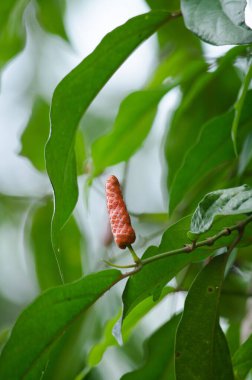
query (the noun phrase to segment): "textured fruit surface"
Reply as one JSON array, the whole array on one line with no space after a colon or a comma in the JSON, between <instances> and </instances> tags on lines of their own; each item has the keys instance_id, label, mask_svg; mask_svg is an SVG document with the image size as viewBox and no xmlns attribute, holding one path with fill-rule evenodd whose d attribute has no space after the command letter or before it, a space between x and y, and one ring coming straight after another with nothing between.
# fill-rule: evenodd
<instances>
[{"instance_id":1,"label":"textured fruit surface","mask_svg":"<svg viewBox=\"0 0 252 380\"><path fill-rule=\"evenodd\" d=\"M134 230L131 225L130 217L125 204L123 198L119 182L117 178L112 175L107 180L106 184L106 188L107 206L110 220L111 228L115 241L119 248L124 249L135 241L136 236Z\"/></svg>"}]
</instances>

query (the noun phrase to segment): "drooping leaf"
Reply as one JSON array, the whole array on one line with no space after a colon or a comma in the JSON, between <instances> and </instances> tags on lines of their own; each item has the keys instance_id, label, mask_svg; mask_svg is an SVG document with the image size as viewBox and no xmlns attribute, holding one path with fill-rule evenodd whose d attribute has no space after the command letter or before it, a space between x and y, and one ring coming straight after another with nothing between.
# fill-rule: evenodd
<instances>
[{"instance_id":1,"label":"drooping leaf","mask_svg":"<svg viewBox=\"0 0 252 380\"><path fill-rule=\"evenodd\" d=\"M55 257L52 247L50 233L50 224L53 207L52 202L49 201L37 208L32 216L32 222L30 234L31 238L32 251L34 255L35 263L39 284L42 290L61 284L61 282ZM72 217L63 229L62 238L60 244L60 249L59 260L65 282L71 282L80 278L82 274L81 257L82 236L74 219Z\"/></svg>"},{"instance_id":2,"label":"drooping leaf","mask_svg":"<svg viewBox=\"0 0 252 380\"><path fill-rule=\"evenodd\" d=\"M242 110L247 93L252 77L252 65L251 65L248 70L242 84L242 86L240 90L238 98L234 106L235 112L234 118L232 126L232 138L236 155L238 155L237 146L237 133L241 116Z\"/></svg>"},{"instance_id":3,"label":"drooping leaf","mask_svg":"<svg viewBox=\"0 0 252 380\"><path fill-rule=\"evenodd\" d=\"M182 380L192 380L196 379L207 380L219 380L234 379L230 355L224 335L219 325L219 317L218 313L221 289L227 259L226 255L221 255L214 258L199 274L196 278L190 289L185 302L183 315L177 330L175 354L176 356L175 362L176 378Z\"/></svg>"},{"instance_id":4,"label":"drooping leaf","mask_svg":"<svg viewBox=\"0 0 252 380\"><path fill-rule=\"evenodd\" d=\"M232 49L218 62L217 69L212 72L208 72L207 64L198 74L193 77L181 88L182 92L182 99L172 118L166 141L165 149L168 166L168 186L169 190L174 180L175 176L182 165L186 155L198 139L205 123L212 118L229 110L235 101L241 84L236 72L232 66L235 59L240 55L246 54L246 48L240 46ZM232 81L228 80L232 76Z\"/></svg>"},{"instance_id":5,"label":"drooping leaf","mask_svg":"<svg viewBox=\"0 0 252 380\"><path fill-rule=\"evenodd\" d=\"M0 356L0 377L4 379L10 379L17 380L22 378L29 379L40 378L42 372L45 368L46 364L50 357L50 352L68 327L78 319L89 307L121 278L121 273L116 270L108 270L89 275L78 281L70 284L50 289L40 296L22 312L13 329L11 335Z\"/></svg>"},{"instance_id":6,"label":"drooping leaf","mask_svg":"<svg viewBox=\"0 0 252 380\"><path fill-rule=\"evenodd\" d=\"M38 5L37 16L38 20L43 28L50 33L58 35L63 38L67 40L67 36L64 25L64 17L65 9L66 5L65 0L37 0Z\"/></svg>"},{"instance_id":7,"label":"drooping leaf","mask_svg":"<svg viewBox=\"0 0 252 380\"><path fill-rule=\"evenodd\" d=\"M9 0L7 1L2 1L0 7L0 68L9 60L14 57L17 53L21 51L25 44L25 29L23 21L23 14L26 7L30 0Z\"/></svg>"},{"instance_id":8,"label":"drooping leaf","mask_svg":"<svg viewBox=\"0 0 252 380\"><path fill-rule=\"evenodd\" d=\"M191 262L199 261L211 254L206 251L198 250L189 254L183 253L155 261L143 267L140 272L137 273L129 278L123 293L123 302L124 306L123 319L143 300L148 297L155 294L156 291L160 292L165 285L169 281L182 269ZM145 259L149 257L181 247L185 244L190 242L187 238L187 232L190 225L190 217L186 217L181 220L167 229L163 236L159 247L149 247L144 254L142 258Z\"/></svg>"},{"instance_id":9,"label":"drooping leaf","mask_svg":"<svg viewBox=\"0 0 252 380\"><path fill-rule=\"evenodd\" d=\"M50 125L49 124L49 105L42 99L38 98L34 103L31 116L27 126L23 133L21 138L22 148L20 154L28 158L38 170L45 170L44 148L48 137Z\"/></svg>"},{"instance_id":10,"label":"drooping leaf","mask_svg":"<svg viewBox=\"0 0 252 380\"><path fill-rule=\"evenodd\" d=\"M249 372L252 368L252 354L251 356L252 348L252 335L250 335L248 339L241 345L235 353L232 360L233 360L234 372L237 380L244 380Z\"/></svg>"},{"instance_id":11,"label":"drooping leaf","mask_svg":"<svg viewBox=\"0 0 252 380\"><path fill-rule=\"evenodd\" d=\"M181 8L186 26L189 29L204 41L214 45L237 45L248 44L252 42L252 31L235 24L242 22L241 21L241 15L244 9L244 1L236 2L236 5L228 4L221 4L225 2L218 0L211 0L211 3L207 0L181 0ZM235 14L238 10L239 12L237 16ZM224 12L227 11L228 15Z\"/></svg>"},{"instance_id":12,"label":"drooping leaf","mask_svg":"<svg viewBox=\"0 0 252 380\"><path fill-rule=\"evenodd\" d=\"M138 323L145 315L162 301L168 294L172 293L174 289L170 287L165 287L162 292L159 299L155 302L152 297L146 299L138 305L134 309L125 319L121 329L121 325L120 320L121 312L113 318L106 323L104 330L104 334L102 338L92 349L89 354L88 362L91 367L96 365L99 363L108 347L119 344L115 336L114 330L115 326L117 330L122 330L118 332L120 342L126 343L131 335L132 331Z\"/></svg>"},{"instance_id":13,"label":"drooping leaf","mask_svg":"<svg viewBox=\"0 0 252 380\"><path fill-rule=\"evenodd\" d=\"M191 232L197 234L204 232L210 229L215 217L219 215L235 215L244 214L252 212L252 189L245 185L237 187L228 189L214 191L206 195L203 199L199 204L193 215L191 223Z\"/></svg>"},{"instance_id":14,"label":"drooping leaf","mask_svg":"<svg viewBox=\"0 0 252 380\"><path fill-rule=\"evenodd\" d=\"M227 113L211 120L202 127L202 131L198 137L198 139L187 153L181 166L175 177L171 187L170 202L170 212L174 211L175 207L179 208L179 204L182 202L183 208L188 213L192 211L192 208L207 191L217 189L221 187L228 187L231 185L230 180L231 174L235 169L236 164L231 137L231 128L234 112L231 111ZM251 106L252 96L251 90L247 95L240 120L240 131L238 145L239 146L250 129L250 122L252 118L252 110Z\"/></svg>"},{"instance_id":15,"label":"drooping leaf","mask_svg":"<svg viewBox=\"0 0 252 380\"><path fill-rule=\"evenodd\" d=\"M55 209L52 228L52 236L54 248L58 249L59 232L69 217L76 203L78 196L76 169L76 161L74 151L74 146L76 131L81 118L92 101L113 74L134 50L145 40L150 36L162 25L171 19L169 12L153 12L135 17L123 25L117 28L107 35L92 53L85 59L61 81L54 92L51 109L51 135L46 147L46 164L48 173L53 186L55 199Z\"/></svg>"},{"instance_id":16,"label":"drooping leaf","mask_svg":"<svg viewBox=\"0 0 252 380\"><path fill-rule=\"evenodd\" d=\"M122 376L121 380L137 380L141 379L150 380L155 380L159 379L168 380L175 380L174 365L174 353L175 339L176 329L179 321L182 315L176 315L159 329L145 342L146 346L145 362L144 366L132 372L126 374Z\"/></svg>"}]
</instances>

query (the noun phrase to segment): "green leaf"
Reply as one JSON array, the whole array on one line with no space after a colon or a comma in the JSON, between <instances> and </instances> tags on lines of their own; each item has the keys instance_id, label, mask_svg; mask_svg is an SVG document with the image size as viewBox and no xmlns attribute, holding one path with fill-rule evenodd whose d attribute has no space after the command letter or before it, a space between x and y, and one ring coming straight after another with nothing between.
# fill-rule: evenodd
<instances>
[{"instance_id":1,"label":"green leaf","mask_svg":"<svg viewBox=\"0 0 252 380\"><path fill-rule=\"evenodd\" d=\"M120 340L125 344L128 340L133 330L138 323L145 315L162 301L168 294L172 293L174 289L170 287L165 287L162 292L160 297L158 301L153 301L152 297L147 298L142 302L125 318L120 334ZM118 345L118 342L113 334L113 331L116 324L116 328L121 328L119 319L121 314L121 312L105 324L104 333L102 338L92 349L89 354L88 362L90 366L94 366L99 363L108 347Z\"/></svg>"},{"instance_id":2,"label":"green leaf","mask_svg":"<svg viewBox=\"0 0 252 380\"><path fill-rule=\"evenodd\" d=\"M175 83L165 88L139 91L131 94L123 100L113 127L112 131L108 134L95 141L92 148L92 154L94 166L94 176L98 175L103 172L106 167L117 164L122 161L127 161L136 151L141 145L147 136L149 132L156 114L158 104L164 95L178 83Z\"/></svg>"},{"instance_id":3,"label":"green leaf","mask_svg":"<svg viewBox=\"0 0 252 380\"><path fill-rule=\"evenodd\" d=\"M182 253L159 260L153 262L143 267L140 272L136 273L129 278L123 293L123 305L124 303L123 319L137 306L139 302L152 295L154 295L157 290L159 291L182 269L191 262L199 261L208 256L208 252L200 250L196 250L189 255ZM143 255L143 259L181 247L185 244L190 242L187 238L186 234L190 225L190 216L182 219L175 224L169 227L163 235L161 243L159 247L149 247Z\"/></svg>"},{"instance_id":4,"label":"green leaf","mask_svg":"<svg viewBox=\"0 0 252 380\"><path fill-rule=\"evenodd\" d=\"M38 8L37 12L37 16L38 20L43 28L50 33L58 35L63 38L67 40L68 39L66 33L64 25L64 16L66 5L65 0L37 0Z\"/></svg>"},{"instance_id":5,"label":"green leaf","mask_svg":"<svg viewBox=\"0 0 252 380\"><path fill-rule=\"evenodd\" d=\"M108 270L89 275L78 281L70 284L50 289L40 296L22 312L13 329L11 335L0 356L0 377L4 379L9 379L18 380L22 378L29 379L41 378L40 377L49 358L51 349L63 334L68 327L73 323L100 297L117 282L121 279L121 273L116 270Z\"/></svg>"},{"instance_id":6,"label":"green leaf","mask_svg":"<svg viewBox=\"0 0 252 380\"><path fill-rule=\"evenodd\" d=\"M161 9L171 11L176 11L180 9L180 1L178 0L168 0L170 1L164 0L146 0L146 2L152 10L159 10Z\"/></svg>"},{"instance_id":7,"label":"green leaf","mask_svg":"<svg viewBox=\"0 0 252 380\"><path fill-rule=\"evenodd\" d=\"M233 357L233 360L234 372L237 380L242 380L246 378L246 376L249 372L252 367L252 358L251 354L252 350L252 335L250 335L248 339L241 345L235 353Z\"/></svg>"},{"instance_id":8,"label":"green leaf","mask_svg":"<svg viewBox=\"0 0 252 380\"><path fill-rule=\"evenodd\" d=\"M193 380L197 379L204 380L222 380L233 379L233 373L229 351L224 335L219 325L219 318L218 313L220 298L221 288L223 280L227 257L226 255L221 255L214 258L199 274L196 278L190 289L185 302L183 315L177 330L176 341L176 355L175 366L177 379L184 380Z\"/></svg>"},{"instance_id":9,"label":"green leaf","mask_svg":"<svg viewBox=\"0 0 252 380\"><path fill-rule=\"evenodd\" d=\"M241 85L240 79L238 78L237 73L232 66L234 61L238 56L246 54L246 48L240 46L232 49L223 57L219 60L217 68L214 72L208 72L207 66L202 66L202 70L194 76L181 88L183 95L182 99L178 107L173 116L167 137L165 149L168 163L168 187L170 188L178 171L181 167L187 153L197 141L205 123L212 118L229 110L234 103L237 97L237 93ZM233 81L228 80L231 76Z\"/></svg>"},{"instance_id":10,"label":"green leaf","mask_svg":"<svg viewBox=\"0 0 252 380\"><path fill-rule=\"evenodd\" d=\"M45 170L44 148L48 137L50 125L49 124L49 106L42 98L37 98L33 106L32 112L28 124L21 137L22 148L20 154L28 158L38 170Z\"/></svg>"},{"instance_id":11,"label":"green leaf","mask_svg":"<svg viewBox=\"0 0 252 380\"><path fill-rule=\"evenodd\" d=\"M135 17L105 36L97 48L61 81L54 92L51 109L51 134L46 147L46 164L48 173L53 186L55 199L55 209L52 227L52 238L55 251L58 247L59 232L69 217L76 203L78 196L78 192L76 170L76 161L74 151L74 147L76 131L81 118L90 104L102 88L113 74L134 50L145 40L150 36L162 25L171 19L169 12L153 12Z\"/></svg>"},{"instance_id":12,"label":"green leaf","mask_svg":"<svg viewBox=\"0 0 252 380\"><path fill-rule=\"evenodd\" d=\"M9 0L7 1L1 1L0 10L0 68L9 60L19 52L22 50L25 44L25 29L23 21L23 14L26 7L30 0Z\"/></svg>"},{"instance_id":13,"label":"green leaf","mask_svg":"<svg viewBox=\"0 0 252 380\"><path fill-rule=\"evenodd\" d=\"M137 380L141 379L150 380L175 380L174 365L174 350L176 330L179 321L182 315L176 315L160 328L145 342L146 346L145 359L145 363L143 367L132 372L126 374L122 376L121 380Z\"/></svg>"},{"instance_id":14,"label":"green leaf","mask_svg":"<svg viewBox=\"0 0 252 380\"><path fill-rule=\"evenodd\" d=\"M250 162L252 161L252 132L250 132L246 138L243 145L241 152L239 156L239 160L238 173L240 175L242 175Z\"/></svg>"},{"instance_id":15,"label":"green leaf","mask_svg":"<svg viewBox=\"0 0 252 380\"><path fill-rule=\"evenodd\" d=\"M54 252L52 248L50 233L50 223L53 210L53 206L51 201L49 201L37 207L32 217L32 222L30 234L32 250L35 259L35 263L39 284L42 290L61 284L61 280L59 274ZM81 257L82 236L74 219L72 217L64 227L62 233L62 238L60 244L60 251L59 260L65 282L70 282L80 278L82 274Z\"/></svg>"},{"instance_id":16,"label":"green leaf","mask_svg":"<svg viewBox=\"0 0 252 380\"><path fill-rule=\"evenodd\" d=\"M237 323L231 323L228 328L226 333L226 337L230 352L231 355L234 356L232 355L236 352L240 345L240 331L241 327L240 322L235 322Z\"/></svg>"},{"instance_id":17,"label":"green leaf","mask_svg":"<svg viewBox=\"0 0 252 380\"><path fill-rule=\"evenodd\" d=\"M197 234L204 232L210 229L214 221L214 218L219 215L237 215L252 212L252 189L245 185L242 186L228 189L218 190L207 194L199 204L192 217L191 226L191 232Z\"/></svg>"},{"instance_id":18,"label":"green leaf","mask_svg":"<svg viewBox=\"0 0 252 380\"><path fill-rule=\"evenodd\" d=\"M244 104L247 93L252 77L252 66L250 66L245 77L241 88L239 94L238 98L234 106L235 112L234 118L232 126L232 131L231 131L235 154L238 155L237 146L237 132L241 115L243 106Z\"/></svg>"},{"instance_id":19,"label":"green leaf","mask_svg":"<svg viewBox=\"0 0 252 380\"><path fill-rule=\"evenodd\" d=\"M244 8L244 1L240 1L240 7L236 2L235 6L231 4L231 5L223 7L222 1L218 0L211 0L211 3L207 0L181 0L181 8L186 26L189 29L204 41L214 45L237 45L248 44L252 42L252 31L235 24L240 18L239 16ZM237 11L239 7L239 12L238 16L234 16L234 9ZM228 10L228 15L224 12Z\"/></svg>"}]
</instances>

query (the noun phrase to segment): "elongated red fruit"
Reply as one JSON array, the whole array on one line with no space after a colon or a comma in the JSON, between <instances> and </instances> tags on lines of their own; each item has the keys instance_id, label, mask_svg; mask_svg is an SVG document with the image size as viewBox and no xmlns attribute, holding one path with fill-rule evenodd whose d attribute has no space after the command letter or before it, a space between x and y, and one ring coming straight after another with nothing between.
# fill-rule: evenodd
<instances>
[{"instance_id":1,"label":"elongated red fruit","mask_svg":"<svg viewBox=\"0 0 252 380\"><path fill-rule=\"evenodd\" d=\"M110 220L111 228L115 241L119 248L124 249L135 241L136 238L134 230L132 227L130 218L125 204L123 198L119 182L117 178L113 175L107 179L106 188L107 206Z\"/></svg>"}]
</instances>

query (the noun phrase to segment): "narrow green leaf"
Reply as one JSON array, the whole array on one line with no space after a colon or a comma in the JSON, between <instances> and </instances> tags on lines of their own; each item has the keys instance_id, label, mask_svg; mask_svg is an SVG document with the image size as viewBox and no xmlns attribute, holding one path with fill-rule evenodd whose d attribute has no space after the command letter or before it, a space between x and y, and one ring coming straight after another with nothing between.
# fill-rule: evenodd
<instances>
[{"instance_id":1,"label":"narrow green leaf","mask_svg":"<svg viewBox=\"0 0 252 380\"><path fill-rule=\"evenodd\" d=\"M35 100L30 118L28 124L21 137L22 148L20 154L28 158L38 170L45 170L44 148L48 137L50 125L49 124L49 106L43 99L39 98Z\"/></svg>"},{"instance_id":2,"label":"narrow green leaf","mask_svg":"<svg viewBox=\"0 0 252 380\"><path fill-rule=\"evenodd\" d=\"M233 360L234 372L237 380L244 380L251 369L252 367L252 354L251 356L252 348L252 335L250 335L248 339L241 345L235 353L233 357Z\"/></svg>"},{"instance_id":3,"label":"narrow green leaf","mask_svg":"<svg viewBox=\"0 0 252 380\"><path fill-rule=\"evenodd\" d=\"M230 353L233 357L233 354L237 351L240 346L240 331L241 327L240 320L239 322L233 323L230 324L226 332L226 337L230 352Z\"/></svg>"},{"instance_id":4,"label":"narrow green leaf","mask_svg":"<svg viewBox=\"0 0 252 380\"><path fill-rule=\"evenodd\" d=\"M233 15L235 13L230 11L231 4L228 8L229 12L227 16L220 0L181 0L181 7L185 23L188 29L189 29L204 41L214 45L237 45L248 44L252 42L252 31L237 25L233 21L237 22L238 17ZM240 1L240 5L235 7L236 11L240 10L239 15L244 9L244 1Z\"/></svg>"},{"instance_id":5,"label":"narrow green leaf","mask_svg":"<svg viewBox=\"0 0 252 380\"><path fill-rule=\"evenodd\" d=\"M53 209L52 201L48 201L38 207L37 207L32 216L30 236L32 249L34 255L35 263L39 284L42 290L61 284L61 282L54 253L52 247L50 233L50 222ZM72 217L64 227L62 237L60 244L60 251L59 260L65 282L71 282L80 278L82 274L81 256L82 236L75 221Z\"/></svg>"},{"instance_id":6,"label":"narrow green leaf","mask_svg":"<svg viewBox=\"0 0 252 380\"><path fill-rule=\"evenodd\" d=\"M112 130L108 135L103 136L94 142L92 149L92 155L94 166L94 176L99 175L106 167L117 164L122 161L127 161L136 151L141 145L147 136L149 132L156 114L158 104L162 98L166 93L177 85L175 82L174 84L163 88L139 91L133 93L124 99L121 105Z\"/></svg>"},{"instance_id":7,"label":"narrow green leaf","mask_svg":"<svg viewBox=\"0 0 252 380\"><path fill-rule=\"evenodd\" d=\"M43 28L50 33L58 35L63 38L67 40L67 36L64 25L64 16L66 5L65 0L37 0L38 5L37 16L38 20Z\"/></svg>"},{"instance_id":8,"label":"narrow green leaf","mask_svg":"<svg viewBox=\"0 0 252 380\"><path fill-rule=\"evenodd\" d=\"M52 239L55 250L57 250L60 230L68 219L76 203L78 196L78 192L76 170L76 161L74 151L74 147L76 131L81 118L90 104L102 88L118 68L137 47L160 27L171 19L169 12L159 12L153 12L135 17L114 30L105 37L93 52L86 58L60 82L55 91L53 96L51 110L51 134L46 147L46 164L48 173L53 186L55 199L55 209L52 227Z\"/></svg>"},{"instance_id":9,"label":"narrow green leaf","mask_svg":"<svg viewBox=\"0 0 252 380\"><path fill-rule=\"evenodd\" d=\"M178 171L181 167L187 153L197 141L205 123L214 117L230 110L236 99L241 83L233 66L233 62L237 57L245 55L247 47L239 46L232 49L219 60L217 68L214 72L209 72L207 65L202 63L202 69L185 84L181 87L182 93L182 99L172 118L165 147L168 164L168 186L170 191L171 186ZM231 76L233 81L228 80Z\"/></svg>"},{"instance_id":10,"label":"narrow green leaf","mask_svg":"<svg viewBox=\"0 0 252 380\"><path fill-rule=\"evenodd\" d=\"M143 267L142 270L129 278L123 293L123 302L124 306L123 319L143 300L148 297L155 294L156 291L160 291L178 272L191 262L199 261L207 257L211 253L201 250L197 250L189 254L183 253L155 261ZM149 247L144 254L142 258L144 259L182 246L190 242L187 238L186 234L190 225L190 216L182 219L175 224L169 227L163 235L161 243L159 247Z\"/></svg>"},{"instance_id":11,"label":"narrow green leaf","mask_svg":"<svg viewBox=\"0 0 252 380\"><path fill-rule=\"evenodd\" d=\"M174 361L174 352L176 329L179 321L182 315L175 315L175 316L155 332L145 343L146 345L145 362L144 366L132 372L126 374L122 376L121 380L137 380L141 379L150 380L175 380Z\"/></svg>"},{"instance_id":12,"label":"narrow green leaf","mask_svg":"<svg viewBox=\"0 0 252 380\"><path fill-rule=\"evenodd\" d=\"M30 0L9 0L7 1L1 1L0 4L0 68L9 60L14 56L20 51L21 51L25 44L25 29L23 21L23 14L26 7Z\"/></svg>"},{"instance_id":13,"label":"narrow green leaf","mask_svg":"<svg viewBox=\"0 0 252 380\"><path fill-rule=\"evenodd\" d=\"M221 255L214 258L199 274L196 278L190 289L186 299L183 314L177 330L176 341L176 358L175 362L176 378L182 380L193 380L197 379L204 380L231 380L234 378L229 351L224 335L219 325L219 318L218 313L221 289L227 259L226 255Z\"/></svg>"},{"instance_id":14,"label":"narrow green leaf","mask_svg":"<svg viewBox=\"0 0 252 380\"><path fill-rule=\"evenodd\" d=\"M206 195L203 199L199 204L192 217L191 226L191 232L197 234L204 232L210 229L213 223L215 217L219 215L237 215L252 212L252 189L245 185L242 186L228 189L214 191Z\"/></svg>"},{"instance_id":15,"label":"narrow green leaf","mask_svg":"<svg viewBox=\"0 0 252 380\"><path fill-rule=\"evenodd\" d=\"M241 115L243 106L252 77L252 64L249 68L245 77L236 102L234 107L235 111L235 113L233 121L231 133L234 147L235 154L238 155L237 144L237 132ZM252 101L251 104L252 106Z\"/></svg>"},{"instance_id":16,"label":"narrow green leaf","mask_svg":"<svg viewBox=\"0 0 252 380\"><path fill-rule=\"evenodd\" d=\"M120 272L116 270L108 270L89 275L78 281L70 284L50 289L40 296L22 312L13 329L11 335L0 356L0 378L16 380L40 378L44 369L53 346L64 333L67 328L73 323L101 296L116 283L120 280L121 276Z\"/></svg>"},{"instance_id":17,"label":"narrow green leaf","mask_svg":"<svg viewBox=\"0 0 252 380\"><path fill-rule=\"evenodd\" d=\"M249 163L251 162L252 158L252 132L250 132L246 138L245 140L239 156L239 160L238 173L240 175L242 175L246 169Z\"/></svg>"}]
</instances>

